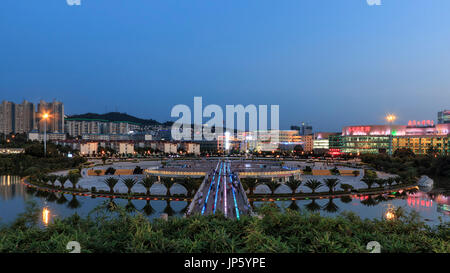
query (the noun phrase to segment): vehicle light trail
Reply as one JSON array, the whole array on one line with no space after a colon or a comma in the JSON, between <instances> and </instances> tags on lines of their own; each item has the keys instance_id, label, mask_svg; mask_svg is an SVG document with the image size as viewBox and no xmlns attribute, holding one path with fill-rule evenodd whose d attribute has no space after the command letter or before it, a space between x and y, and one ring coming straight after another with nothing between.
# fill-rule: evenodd
<instances>
[{"instance_id":1,"label":"vehicle light trail","mask_svg":"<svg viewBox=\"0 0 450 273\"><path fill-rule=\"evenodd\" d=\"M215 214L216 210L217 198L219 194L218 190L219 192L220 181L222 169L223 162L222 164L221 162L219 170L219 174L218 178L217 183L215 194L215 198L214 205L213 214Z\"/></svg>"},{"instance_id":2,"label":"vehicle light trail","mask_svg":"<svg viewBox=\"0 0 450 273\"><path fill-rule=\"evenodd\" d=\"M227 181L226 172L225 174L226 170L226 164L224 167L224 178L223 176L224 182L224 212L226 218L227 216L227 184L226 186Z\"/></svg>"},{"instance_id":3,"label":"vehicle light trail","mask_svg":"<svg viewBox=\"0 0 450 273\"><path fill-rule=\"evenodd\" d=\"M219 166L220 160L217 165L211 181L211 183L206 197L204 205L201 212L202 216L204 214L207 204L210 193L213 183L215 179L215 174Z\"/></svg>"},{"instance_id":4,"label":"vehicle light trail","mask_svg":"<svg viewBox=\"0 0 450 273\"><path fill-rule=\"evenodd\" d=\"M236 199L235 192L233 185L232 184L231 186L231 187L233 195L234 202L236 214L237 219L239 220L240 218L239 211ZM231 183L231 185L233 181L231 174L230 165L228 165L229 174Z\"/></svg>"}]
</instances>

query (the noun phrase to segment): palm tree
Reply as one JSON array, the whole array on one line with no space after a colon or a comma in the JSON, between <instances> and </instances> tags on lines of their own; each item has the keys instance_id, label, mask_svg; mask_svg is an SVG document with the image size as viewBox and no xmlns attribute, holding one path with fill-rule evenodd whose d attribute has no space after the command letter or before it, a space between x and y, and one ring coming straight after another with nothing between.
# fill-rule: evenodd
<instances>
[{"instance_id":1,"label":"palm tree","mask_svg":"<svg viewBox=\"0 0 450 273\"><path fill-rule=\"evenodd\" d=\"M68 201L65 197L63 193L62 192L59 198L56 202L59 204L63 204Z\"/></svg>"},{"instance_id":2,"label":"palm tree","mask_svg":"<svg viewBox=\"0 0 450 273\"><path fill-rule=\"evenodd\" d=\"M75 189L76 185L79 181L81 178L82 177L78 174L69 174L69 179L73 186L73 189Z\"/></svg>"},{"instance_id":3,"label":"palm tree","mask_svg":"<svg viewBox=\"0 0 450 273\"><path fill-rule=\"evenodd\" d=\"M311 189L313 194L314 194L316 190L322 186L322 183L319 181L315 179L312 179L308 180L305 184L305 186Z\"/></svg>"},{"instance_id":4,"label":"palm tree","mask_svg":"<svg viewBox=\"0 0 450 273\"><path fill-rule=\"evenodd\" d=\"M110 193L113 194L114 192L114 188L116 184L117 184L119 180L113 177L110 177L106 179L102 182L105 184L110 188Z\"/></svg>"},{"instance_id":5,"label":"palm tree","mask_svg":"<svg viewBox=\"0 0 450 273\"><path fill-rule=\"evenodd\" d=\"M375 183L375 179L373 178L368 178L370 177L361 179L361 181L363 181L368 187L368 189L371 189L372 185Z\"/></svg>"},{"instance_id":6,"label":"palm tree","mask_svg":"<svg viewBox=\"0 0 450 273\"><path fill-rule=\"evenodd\" d=\"M296 201L294 199L288 207L290 209L294 211L298 211L300 208L298 206Z\"/></svg>"},{"instance_id":7,"label":"palm tree","mask_svg":"<svg viewBox=\"0 0 450 273\"><path fill-rule=\"evenodd\" d=\"M303 181L299 180L292 179L285 183L291 190L293 195L294 193L295 195L295 193L297 189L302 183L302 182Z\"/></svg>"},{"instance_id":8,"label":"palm tree","mask_svg":"<svg viewBox=\"0 0 450 273\"><path fill-rule=\"evenodd\" d=\"M402 180L403 179L399 176L396 176L394 179L397 185L400 184L401 184Z\"/></svg>"},{"instance_id":9,"label":"palm tree","mask_svg":"<svg viewBox=\"0 0 450 273\"><path fill-rule=\"evenodd\" d=\"M329 200L327 204L323 207L324 210L330 213L334 213L338 211L338 206L334 203L333 198L329 198Z\"/></svg>"},{"instance_id":10,"label":"palm tree","mask_svg":"<svg viewBox=\"0 0 450 273\"><path fill-rule=\"evenodd\" d=\"M147 199L146 204L142 209L143 212L148 216L154 213L155 210L153 208L150 203L150 200L148 200Z\"/></svg>"},{"instance_id":11,"label":"palm tree","mask_svg":"<svg viewBox=\"0 0 450 273\"><path fill-rule=\"evenodd\" d=\"M165 213L169 216L170 216L174 215L175 211L173 209L170 205L170 201L166 199L166 206L163 212Z\"/></svg>"},{"instance_id":12,"label":"palm tree","mask_svg":"<svg viewBox=\"0 0 450 273\"><path fill-rule=\"evenodd\" d=\"M47 177L50 182L52 185L53 187L55 183L58 178L58 176L56 175L48 175L48 177Z\"/></svg>"},{"instance_id":13,"label":"palm tree","mask_svg":"<svg viewBox=\"0 0 450 273\"><path fill-rule=\"evenodd\" d=\"M325 179L325 181L324 185L328 187L330 193L333 192L339 183L339 179L331 178L329 179Z\"/></svg>"},{"instance_id":14,"label":"palm tree","mask_svg":"<svg viewBox=\"0 0 450 273\"><path fill-rule=\"evenodd\" d=\"M380 179L376 179L375 182L375 183L379 185L380 188L384 186L387 182L385 179L379 178Z\"/></svg>"},{"instance_id":15,"label":"palm tree","mask_svg":"<svg viewBox=\"0 0 450 273\"><path fill-rule=\"evenodd\" d=\"M191 196L196 189L197 189L196 185L194 185L193 181L191 181L187 180L189 181L184 181L177 183L179 184L186 188L187 192L187 196Z\"/></svg>"},{"instance_id":16,"label":"palm tree","mask_svg":"<svg viewBox=\"0 0 450 273\"><path fill-rule=\"evenodd\" d=\"M58 181L60 182L62 190L63 188L64 190L64 185L67 180L68 180L68 176L64 175L60 175L62 176L59 176Z\"/></svg>"},{"instance_id":17,"label":"palm tree","mask_svg":"<svg viewBox=\"0 0 450 273\"><path fill-rule=\"evenodd\" d=\"M131 199L128 199L127 205L125 206L125 210L130 213L133 212L135 212L137 210L134 204L132 203Z\"/></svg>"},{"instance_id":18,"label":"palm tree","mask_svg":"<svg viewBox=\"0 0 450 273\"><path fill-rule=\"evenodd\" d=\"M51 192L47 198L46 197L46 201L50 202L54 202L54 201L58 200L58 198L54 192Z\"/></svg>"},{"instance_id":19,"label":"palm tree","mask_svg":"<svg viewBox=\"0 0 450 273\"><path fill-rule=\"evenodd\" d=\"M153 176L147 176L149 177L144 177L138 184L142 185L145 189L146 187L146 195L150 195L150 189L157 180L157 177Z\"/></svg>"},{"instance_id":20,"label":"palm tree","mask_svg":"<svg viewBox=\"0 0 450 273\"><path fill-rule=\"evenodd\" d=\"M126 186L128 190L128 194L131 194L131 190L133 187L137 182L138 181L132 178L125 178L127 179L123 179L122 183Z\"/></svg>"},{"instance_id":21,"label":"palm tree","mask_svg":"<svg viewBox=\"0 0 450 273\"><path fill-rule=\"evenodd\" d=\"M171 186L172 188L173 182L170 177L161 177L161 183L166 187L167 191L166 195L171 196L170 190Z\"/></svg>"},{"instance_id":22,"label":"palm tree","mask_svg":"<svg viewBox=\"0 0 450 273\"><path fill-rule=\"evenodd\" d=\"M271 191L271 194L274 194L275 190L278 188L279 184L278 182L273 180L270 180L264 183L264 184L268 186Z\"/></svg>"},{"instance_id":23,"label":"palm tree","mask_svg":"<svg viewBox=\"0 0 450 273\"><path fill-rule=\"evenodd\" d=\"M49 181L49 177L47 175L43 174L39 176L38 179L39 181L45 184L47 184Z\"/></svg>"},{"instance_id":24,"label":"palm tree","mask_svg":"<svg viewBox=\"0 0 450 273\"><path fill-rule=\"evenodd\" d=\"M395 178L393 177L389 177L388 179L387 177L386 183L391 187L394 182L395 182Z\"/></svg>"},{"instance_id":25,"label":"palm tree","mask_svg":"<svg viewBox=\"0 0 450 273\"><path fill-rule=\"evenodd\" d=\"M244 186L245 190L249 189L249 195L253 195L253 192L257 185L259 184L256 178L244 178L240 181L242 181L242 185Z\"/></svg>"},{"instance_id":26,"label":"palm tree","mask_svg":"<svg viewBox=\"0 0 450 273\"><path fill-rule=\"evenodd\" d=\"M316 203L316 199L312 199L311 202L311 203L305 205L305 207L308 211L313 212L315 211L319 211L321 207L320 206L320 205Z\"/></svg>"},{"instance_id":27,"label":"palm tree","mask_svg":"<svg viewBox=\"0 0 450 273\"><path fill-rule=\"evenodd\" d=\"M74 209L78 208L82 205L80 203L77 199L75 195L72 195L72 199L67 205L69 208Z\"/></svg>"}]
</instances>

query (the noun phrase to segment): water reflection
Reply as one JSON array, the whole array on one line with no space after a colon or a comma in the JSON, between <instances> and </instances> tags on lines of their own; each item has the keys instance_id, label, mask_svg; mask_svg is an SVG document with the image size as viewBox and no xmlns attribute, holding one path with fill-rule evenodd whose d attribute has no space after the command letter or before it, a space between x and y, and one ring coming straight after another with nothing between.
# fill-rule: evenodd
<instances>
[{"instance_id":1,"label":"water reflection","mask_svg":"<svg viewBox=\"0 0 450 273\"><path fill-rule=\"evenodd\" d=\"M128 199L128 201L125 207L125 210L130 213L133 213L137 211L137 210L134 204L133 204L131 199Z\"/></svg>"},{"instance_id":2,"label":"water reflection","mask_svg":"<svg viewBox=\"0 0 450 273\"><path fill-rule=\"evenodd\" d=\"M42 211L42 221L46 227L48 225L50 217L50 212L48 208L44 207Z\"/></svg>"},{"instance_id":3,"label":"water reflection","mask_svg":"<svg viewBox=\"0 0 450 273\"><path fill-rule=\"evenodd\" d=\"M320 211L321 207L318 203L317 205L316 199L311 199L311 202L309 204L305 205L305 207L307 210L311 212L315 212Z\"/></svg>"},{"instance_id":4,"label":"water reflection","mask_svg":"<svg viewBox=\"0 0 450 273\"><path fill-rule=\"evenodd\" d=\"M16 176L0 176L0 199L6 201L11 199L17 196L27 197L26 191L21 182L20 178Z\"/></svg>"},{"instance_id":5,"label":"water reflection","mask_svg":"<svg viewBox=\"0 0 450 273\"><path fill-rule=\"evenodd\" d=\"M152 215L155 211L153 208L150 203L150 200L147 200L145 205L142 209L143 212L148 216Z\"/></svg>"},{"instance_id":6,"label":"water reflection","mask_svg":"<svg viewBox=\"0 0 450 273\"><path fill-rule=\"evenodd\" d=\"M137 200L94 198L76 195L66 194L59 192L39 191L32 187L27 187L23 185L18 177L4 176L0 178L0 217L3 222L12 222L24 209L26 200L35 199L41 208L47 208L49 212L47 220L56 216L65 217L75 214L87 215L95 208L102 204L109 210L115 210L119 205L132 213L141 212L151 218L157 218L162 213L166 213L171 216L182 216L188 208L189 202L173 200ZM364 218L376 218L385 217L386 205L392 204L396 207L404 207L409 211L413 210L419 212L423 218L435 223L439 223L438 216L444 216L443 220L448 221L450 213L450 201L445 193L433 191L425 193L415 188L411 190L399 191L395 193L358 196L354 195L331 199L318 199L296 200L275 201L270 203L279 207L283 210L287 208L298 211L305 210L312 212L319 212L325 215L336 215L342 211L352 211ZM251 199L250 204L254 207L258 207L269 201L258 201Z\"/></svg>"},{"instance_id":7,"label":"water reflection","mask_svg":"<svg viewBox=\"0 0 450 273\"><path fill-rule=\"evenodd\" d=\"M324 211L331 213L334 213L338 211L339 209L339 207L334 203L333 198L329 198L328 200L329 200L327 204L323 207Z\"/></svg>"},{"instance_id":8,"label":"water reflection","mask_svg":"<svg viewBox=\"0 0 450 273\"><path fill-rule=\"evenodd\" d=\"M68 208L72 209L76 209L81 207L81 203L78 200L76 196L77 195L72 195L72 199L71 200L67 205Z\"/></svg>"}]
</instances>

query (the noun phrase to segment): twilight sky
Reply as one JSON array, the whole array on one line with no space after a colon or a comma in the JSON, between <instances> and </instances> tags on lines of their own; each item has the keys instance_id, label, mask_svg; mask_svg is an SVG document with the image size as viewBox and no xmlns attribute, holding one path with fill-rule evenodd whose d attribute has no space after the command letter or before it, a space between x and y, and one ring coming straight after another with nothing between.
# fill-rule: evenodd
<instances>
[{"instance_id":1,"label":"twilight sky","mask_svg":"<svg viewBox=\"0 0 450 273\"><path fill-rule=\"evenodd\" d=\"M193 105L193 96L202 96L204 105L209 104L279 104L281 128L307 120L316 130L340 132L342 125L381 124L385 113L392 112L399 116L398 123L405 123L410 119L436 119L437 111L450 107L450 0L382 0L382 6L370 6L362 0L81 0L81 6L68 6L65 0L2 0L0 11L0 98L18 102L24 99L32 101L57 99L65 103L66 115L90 112L121 111L144 118L151 118L161 121L169 120L171 108L177 104Z\"/></svg>"}]
</instances>

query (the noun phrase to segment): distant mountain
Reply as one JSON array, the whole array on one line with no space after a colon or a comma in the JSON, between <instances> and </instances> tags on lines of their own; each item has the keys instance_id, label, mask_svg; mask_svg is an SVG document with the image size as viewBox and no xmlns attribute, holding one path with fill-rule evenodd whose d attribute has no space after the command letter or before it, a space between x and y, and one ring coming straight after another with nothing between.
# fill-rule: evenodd
<instances>
[{"instance_id":1,"label":"distant mountain","mask_svg":"<svg viewBox=\"0 0 450 273\"><path fill-rule=\"evenodd\" d=\"M173 124L173 122L169 121L162 123L152 119L143 119L132 116L125 113L115 112L112 112L104 114L89 113L77 115L68 116L68 118L91 119L98 119L110 121L121 121L137 123L145 126L154 125L162 125L169 126Z\"/></svg>"}]
</instances>

